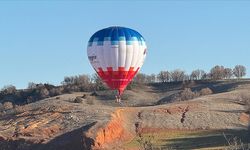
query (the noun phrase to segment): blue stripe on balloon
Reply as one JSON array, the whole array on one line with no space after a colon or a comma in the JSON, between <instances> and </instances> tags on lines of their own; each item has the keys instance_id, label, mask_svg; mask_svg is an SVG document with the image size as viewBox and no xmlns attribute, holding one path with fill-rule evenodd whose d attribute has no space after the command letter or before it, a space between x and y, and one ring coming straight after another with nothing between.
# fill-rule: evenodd
<instances>
[{"instance_id":1,"label":"blue stripe on balloon","mask_svg":"<svg viewBox=\"0 0 250 150\"><path fill-rule=\"evenodd\" d=\"M118 45L119 43L119 41L111 41L111 45Z\"/></svg>"},{"instance_id":2,"label":"blue stripe on balloon","mask_svg":"<svg viewBox=\"0 0 250 150\"><path fill-rule=\"evenodd\" d=\"M111 41L111 37L104 37L104 41Z\"/></svg>"},{"instance_id":3,"label":"blue stripe on balloon","mask_svg":"<svg viewBox=\"0 0 250 150\"><path fill-rule=\"evenodd\" d=\"M97 45L103 45L103 41L99 41L98 40Z\"/></svg>"},{"instance_id":4,"label":"blue stripe on balloon","mask_svg":"<svg viewBox=\"0 0 250 150\"><path fill-rule=\"evenodd\" d=\"M121 41L126 41L126 37L124 36L122 36L118 38L120 42Z\"/></svg>"},{"instance_id":5,"label":"blue stripe on balloon","mask_svg":"<svg viewBox=\"0 0 250 150\"><path fill-rule=\"evenodd\" d=\"M133 41L126 41L126 45L132 45Z\"/></svg>"},{"instance_id":6,"label":"blue stripe on balloon","mask_svg":"<svg viewBox=\"0 0 250 150\"><path fill-rule=\"evenodd\" d=\"M100 45L98 46L103 45L104 45L104 41L106 42L110 41L111 43L111 45L119 45L120 40L121 41L125 41L126 43L126 45L132 45L132 43L138 41L139 44L140 45L145 45L145 43L143 41L139 40L138 40L135 38L133 38L133 37L128 40L124 40L124 37L121 38L120 37L118 41L112 41L105 39L107 40L102 41L100 41L88 42L88 46L92 46L94 42L95 43L97 44L95 45Z\"/></svg>"},{"instance_id":7,"label":"blue stripe on balloon","mask_svg":"<svg viewBox=\"0 0 250 150\"><path fill-rule=\"evenodd\" d=\"M140 45L146 44L145 43L145 41L143 37L136 31L128 28L122 27L109 27L96 32L90 39L88 45L88 46L92 46L93 44L93 42L97 42L97 45L103 45L103 42L106 41L111 41L111 44L114 45L118 45L119 42L117 41L126 41L127 46L128 45L131 45L133 41L138 41Z\"/></svg>"}]
</instances>

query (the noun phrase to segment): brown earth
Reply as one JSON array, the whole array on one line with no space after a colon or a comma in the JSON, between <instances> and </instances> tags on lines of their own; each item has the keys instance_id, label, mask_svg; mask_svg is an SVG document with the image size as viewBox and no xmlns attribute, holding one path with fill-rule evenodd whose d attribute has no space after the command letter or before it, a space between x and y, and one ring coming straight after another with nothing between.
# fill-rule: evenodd
<instances>
[{"instance_id":1,"label":"brown earth","mask_svg":"<svg viewBox=\"0 0 250 150\"><path fill-rule=\"evenodd\" d=\"M111 149L128 149L123 144L132 140L136 135L146 133L158 133L166 131L185 130L190 131L227 130L247 130L249 123L249 114L245 113L245 106L238 102L239 97L243 94L249 94L250 84L242 84L235 87L228 92L223 92L207 96L203 96L192 100L159 105L153 105L159 101L166 100L171 94L180 90L178 88L174 91L160 90L153 86L127 91L126 92L129 96L128 100L124 100L124 104L122 106L114 103L113 100L104 100L101 96L93 97L89 96L91 103L86 100L82 103L74 103L74 98L88 93L77 93L61 95L59 99L54 97L26 105L16 107L15 109L9 110L1 114L0 121L0 146L2 150L40 150L44 149L48 150L57 149L64 150Z\"/></svg>"}]
</instances>

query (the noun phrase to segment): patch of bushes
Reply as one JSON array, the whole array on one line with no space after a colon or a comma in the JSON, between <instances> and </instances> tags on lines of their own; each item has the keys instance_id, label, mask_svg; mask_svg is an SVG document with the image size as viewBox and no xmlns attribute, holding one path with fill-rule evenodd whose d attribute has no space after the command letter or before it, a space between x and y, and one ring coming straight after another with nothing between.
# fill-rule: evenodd
<instances>
[{"instance_id":1,"label":"patch of bushes","mask_svg":"<svg viewBox=\"0 0 250 150\"><path fill-rule=\"evenodd\" d=\"M81 96L77 96L74 101L74 103L82 103L83 102L83 98Z\"/></svg>"},{"instance_id":2,"label":"patch of bushes","mask_svg":"<svg viewBox=\"0 0 250 150\"><path fill-rule=\"evenodd\" d=\"M83 96L78 96L74 99L74 103L81 103L86 102L86 104L90 105L94 105L94 98L96 97L84 94Z\"/></svg>"},{"instance_id":3,"label":"patch of bushes","mask_svg":"<svg viewBox=\"0 0 250 150\"><path fill-rule=\"evenodd\" d=\"M209 88L204 88L197 92L198 91L193 91L189 88L185 88L183 91L174 96L173 95L172 101L181 101L193 99L198 97L201 96L213 94L212 90Z\"/></svg>"},{"instance_id":4,"label":"patch of bushes","mask_svg":"<svg viewBox=\"0 0 250 150\"><path fill-rule=\"evenodd\" d=\"M4 110L14 109L12 108L14 108L13 103L8 101L9 102L4 102L3 105Z\"/></svg>"},{"instance_id":5,"label":"patch of bushes","mask_svg":"<svg viewBox=\"0 0 250 150\"><path fill-rule=\"evenodd\" d=\"M199 93L195 92L194 92L189 88L185 88L184 91L183 90L180 94L180 99L183 100L187 100L195 98L199 96Z\"/></svg>"},{"instance_id":6,"label":"patch of bushes","mask_svg":"<svg viewBox=\"0 0 250 150\"><path fill-rule=\"evenodd\" d=\"M201 89L199 93L200 93L201 96L213 94L213 91L209 88L205 88Z\"/></svg>"},{"instance_id":7,"label":"patch of bushes","mask_svg":"<svg viewBox=\"0 0 250 150\"><path fill-rule=\"evenodd\" d=\"M63 94L63 88L62 86L58 86L58 87L48 84L41 84L29 83L28 88L29 89L19 90L15 90L15 88L11 86L5 87L0 93L0 99L2 103L6 102L7 101L11 101L15 103L13 104L21 105L34 102L39 100Z\"/></svg>"},{"instance_id":8,"label":"patch of bushes","mask_svg":"<svg viewBox=\"0 0 250 150\"><path fill-rule=\"evenodd\" d=\"M5 115L13 115L17 113L16 109L16 105L15 105L11 102L9 101L5 101L7 102L2 103L4 104L0 103L0 116Z\"/></svg>"},{"instance_id":9,"label":"patch of bushes","mask_svg":"<svg viewBox=\"0 0 250 150\"><path fill-rule=\"evenodd\" d=\"M0 112L4 110L4 107L2 103L0 103Z\"/></svg>"},{"instance_id":10,"label":"patch of bushes","mask_svg":"<svg viewBox=\"0 0 250 150\"><path fill-rule=\"evenodd\" d=\"M1 93L6 95L15 94L16 92L17 91L15 86L11 85L7 85L5 86L1 89Z\"/></svg>"},{"instance_id":11,"label":"patch of bushes","mask_svg":"<svg viewBox=\"0 0 250 150\"><path fill-rule=\"evenodd\" d=\"M63 87L56 87L58 88L53 88L49 90L49 95L53 97L54 96L61 95L63 92Z\"/></svg>"},{"instance_id":12,"label":"patch of bushes","mask_svg":"<svg viewBox=\"0 0 250 150\"><path fill-rule=\"evenodd\" d=\"M238 99L239 102L245 105L246 111L246 113L250 114L250 95L245 94L241 94Z\"/></svg>"}]
</instances>

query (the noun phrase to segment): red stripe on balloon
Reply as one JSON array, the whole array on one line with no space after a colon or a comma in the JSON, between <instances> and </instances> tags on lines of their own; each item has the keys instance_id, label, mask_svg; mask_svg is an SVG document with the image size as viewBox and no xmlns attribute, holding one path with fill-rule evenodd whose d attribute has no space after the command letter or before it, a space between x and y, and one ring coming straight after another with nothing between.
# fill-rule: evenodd
<instances>
[{"instance_id":1,"label":"red stripe on balloon","mask_svg":"<svg viewBox=\"0 0 250 150\"><path fill-rule=\"evenodd\" d=\"M124 67L118 67L118 70L116 71L114 71L112 67L107 67L107 71L105 71L101 68L98 68L98 72L97 72L100 77L111 89L115 89L119 91L120 94L122 94L127 85L131 82L136 73L138 72L139 68L139 67L135 70L134 71L134 67L130 67L128 71L126 71Z\"/></svg>"}]
</instances>

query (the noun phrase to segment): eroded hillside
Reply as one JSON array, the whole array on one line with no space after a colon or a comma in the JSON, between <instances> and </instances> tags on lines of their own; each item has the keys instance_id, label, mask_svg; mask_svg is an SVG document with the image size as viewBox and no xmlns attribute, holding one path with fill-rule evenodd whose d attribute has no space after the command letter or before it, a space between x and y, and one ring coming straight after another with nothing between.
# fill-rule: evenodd
<instances>
[{"instance_id":1,"label":"eroded hillside","mask_svg":"<svg viewBox=\"0 0 250 150\"><path fill-rule=\"evenodd\" d=\"M112 94L105 97L105 92L100 92L95 96L90 96L89 93L77 93L61 95L26 105L21 106L8 110L1 114L0 123L0 143L1 149L12 150L40 150L45 149L49 150L56 149L69 150L73 148L76 150L95 149L138 149L140 145L137 141L138 135L142 136L152 134L156 137L153 143L157 148L160 147L165 148L169 146L175 149L186 149L216 147L226 146L226 142L223 138L222 133L228 134L241 133L236 135L240 137L243 142L250 142L248 137L249 115L246 111L246 108L239 99L243 95L249 95L250 86L245 83L230 83L204 84L200 83L196 85L184 85L196 90L205 87L209 87L213 89L216 94L205 96L201 96L192 100L167 103L169 98L183 89L183 85L169 87L165 85L159 87L159 85L154 85L127 91L122 105L115 104L112 98ZM181 148L177 146L184 141L187 143L187 137L195 137L190 134L195 132L204 133L198 136L207 140L199 142L199 147L192 147L192 144L188 144L183 143ZM75 98L84 94L88 95L86 99L82 99L82 103L74 103ZM214 137L209 138L210 132L215 132L216 136L219 140L211 141ZM180 135L185 135L185 140L181 140Z\"/></svg>"}]
</instances>

